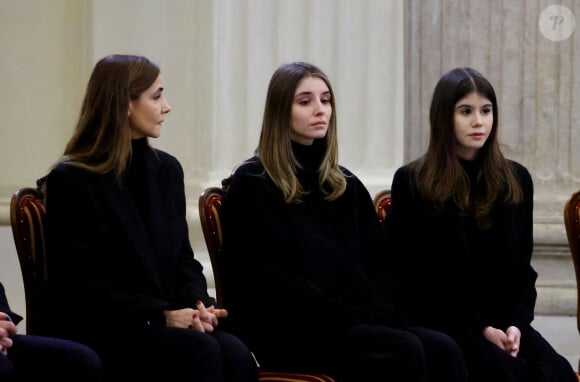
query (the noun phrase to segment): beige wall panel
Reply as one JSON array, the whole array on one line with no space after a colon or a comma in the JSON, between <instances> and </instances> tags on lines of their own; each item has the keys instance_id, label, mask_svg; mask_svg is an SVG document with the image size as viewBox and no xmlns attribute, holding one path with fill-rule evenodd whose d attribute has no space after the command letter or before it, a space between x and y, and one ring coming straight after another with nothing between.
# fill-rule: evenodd
<instances>
[{"instance_id":1,"label":"beige wall panel","mask_svg":"<svg viewBox=\"0 0 580 382\"><path fill-rule=\"evenodd\" d=\"M8 223L8 205L11 194L22 185L34 185L36 178L44 175L63 150L65 141L73 129L80 105L82 89L78 84L85 81L87 70L87 47L91 45L88 36L87 1L53 0L49 1L35 0L20 1L16 0L2 0L0 4L0 51L2 55L0 62L0 82L4 86L0 96L0 114L2 115L0 149L2 156L0 168L0 221L3 225Z\"/></svg>"}]
</instances>

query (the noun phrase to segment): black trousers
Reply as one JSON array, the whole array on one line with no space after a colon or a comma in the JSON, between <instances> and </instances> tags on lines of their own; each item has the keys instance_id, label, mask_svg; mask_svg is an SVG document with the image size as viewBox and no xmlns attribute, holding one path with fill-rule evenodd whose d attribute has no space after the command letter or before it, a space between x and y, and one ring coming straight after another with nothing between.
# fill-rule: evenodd
<instances>
[{"instance_id":1,"label":"black trousers","mask_svg":"<svg viewBox=\"0 0 580 382\"><path fill-rule=\"evenodd\" d=\"M294 341L290 337L272 345L269 351L262 351L258 354L258 361L266 369L300 372L325 373L331 375L342 382L467 382L467 373L462 354L456 342L445 334L428 329L419 327L406 330L392 328L388 326L361 324L346 330L320 336L303 337Z\"/></svg>"},{"instance_id":2,"label":"black trousers","mask_svg":"<svg viewBox=\"0 0 580 382\"><path fill-rule=\"evenodd\" d=\"M254 382L258 380L256 363L246 345L236 337L226 332L217 330L212 333L204 333L187 329L164 327L156 328L150 327L130 333L119 333L107 341L95 346L104 363L107 381L125 381L132 380L141 381L179 380L184 379L199 382Z\"/></svg>"},{"instance_id":3,"label":"black trousers","mask_svg":"<svg viewBox=\"0 0 580 382\"><path fill-rule=\"evenodd\" d=\"M103 373L101 361L95 352L84 345L75 342L49 337L26 335L15 335L13 339L13 346L9 348L7 356L0 354L0 381L24 381L51 380L71 382L85 381L90 382L102 381Z\"/></svg>"},{"instance_id":4,"label":"black trousers","mask_svg":"<svg viewBox=\"0 0 580 382\"><path fill-rule=\"evenodd\" d=\"M391 381L395 382L404 381L413 382L426 381L426 364L422 344L417 336L408 331L377 325L358 325L345 332L338 338L335 350L334 374L340 376L340 380L356 382L370 382Z\"/></svg>"},{"instance_id":5,"label":"black trousers","mask_svg":"<svg viewBox=\"0 0 580 382\"><path fill-rule=\"evenodd\" d=\"M442 332L422 327L413 327L408 329L415 334L420 340L423 347L427 373L427 380L433 382L464 382L468 380L468 372L463 353L454 339Z\"/></svg>"},{"instance_id":6,"label":"black trousers","mask_svg":"<svg viewBox=\"0 0 580 382\"><path fill-rule=\"evenodd\" d=\"M490 381L501 382L577 382L577 378L569 362L555 351L551 345L534 329L529 326L521 329L520 351L517 357L511 356L481 336L464 340L460 344L463 349L470 374L470 382L486 382Z\"/></svg>"}]
</instances>

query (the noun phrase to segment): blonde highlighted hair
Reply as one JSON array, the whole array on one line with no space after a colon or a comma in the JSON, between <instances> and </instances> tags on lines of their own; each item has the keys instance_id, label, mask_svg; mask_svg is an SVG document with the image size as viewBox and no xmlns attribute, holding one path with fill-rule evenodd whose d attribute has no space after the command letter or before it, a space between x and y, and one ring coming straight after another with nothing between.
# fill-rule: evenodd
<instances>
[{"instance_id":1,"label":"blonde highlighted hair","mask_svg":"<svg viewBox=\"0 0 580 382\"><path fill-rule=\"evenodd\" d=\"M308 77L314 77L322 79L326 83L331 95L330 101L332 108L332 112L326 136L322 140L325 150L319 169L318 183L327 200L335 200L346 190L346 180L338 165L338 145L335 100L331 85L326 75L316 66L302 62L295 62L280 66L275 72L271 78L268 89L259 143L256 151L267 173L283 194L287 203L300 203L304 192L295 174L300 166L292 151L291 142L291 117L292 107L296 90L302 80Z\"/></svg>"}]
</instances>

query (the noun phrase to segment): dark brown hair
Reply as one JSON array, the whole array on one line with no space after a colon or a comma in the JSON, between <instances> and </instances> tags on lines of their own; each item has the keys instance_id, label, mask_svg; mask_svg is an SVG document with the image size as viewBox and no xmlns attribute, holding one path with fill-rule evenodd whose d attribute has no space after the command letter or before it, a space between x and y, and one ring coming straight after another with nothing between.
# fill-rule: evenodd
<instances>
[{"instance_id":1,"label":"dark brown hair","mask_svg":"<svg viewBox=\"0 0 580 382\"><path fill-rule=\"evenodd\" d=\"M443 75L435 87L430 108L430 136L428 150L421 158L414 163L414 180L418 190L424 198L432 202L436 210L442 210L446 201L451 199L461 212L471 210L482 227L488 226L486 222L492 206L501 192L505 190L505 201L518 204L522 198L522 191L509 162L502 153L498 141L498 124L499 118L496 94L490 82L479 72L471 68L456 68ZM480 94L492 103L493 123L488 139L478 153L478 159L482 164L476 179L477 189L481 191L481 195L470 195L470 181L460 162L456 151L457 143L454 126L454 113L456 102L473 92Z\"/></svg>"},{"instance_id":2,"label":"dark brown hair","mask_svg":"<svg viewBox=\"0 0 580 382\"><path fill-rule=\"evenodd\" d=\"M118 178L122 175L131 152L131 133L128 121L129 101L138 99L141 94L151 86L160 74L159 67L144 57L129 55L111 55L100 59L94 68L88 83L79 118L73 135L67 144L63 156L59 161L69 163L97 173L104 173L113 172Z\"/></svg>"}]
</instances>

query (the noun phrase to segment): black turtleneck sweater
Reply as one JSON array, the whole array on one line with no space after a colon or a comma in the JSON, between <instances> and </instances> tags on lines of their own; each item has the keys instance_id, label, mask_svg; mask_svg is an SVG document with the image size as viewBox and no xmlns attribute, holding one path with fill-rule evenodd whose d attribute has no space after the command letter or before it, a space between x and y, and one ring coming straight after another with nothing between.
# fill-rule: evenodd
<instances>
[{"instance_id":1,"label":"black turtleneck sweater","mask_svg":"<svg viewBox=\"0 0 580 382\"><path fill-rule=\"evenodd\" d=\"M153 149L148 144L147 137L142 139L132 140L132 152L127 164L125 180L144 225L150 234L151 232L148 200L149 196L149 191L147 186L149 174L146 167L146 158L153 153Z\"/></svg>"},{"instance_id":2,"label":"black turtleneck sweater","mask_svg":"<svg viewBox=\"0 0 580 382\"><path fill-rule=\"evenodd\" d=\"M240 166L233 175L222 205L222 218L224 245L222 260L224 275L223 297L224 305L230 312L229 323L233 325L231 329L245 341L261 360L275 353L282 346L302 352L305 346L312 350L329 343L350 327L362 323L391 324L390 305L379 299L372 292L367 274L367 264L365 260L373 257L371 251L380 250L378 220L369 193L356 176L342 168L347 180L346 192L334 201L326 201L318 185L318 169L323 153L319 143L308 147L293 142L292 149L302 167L296 174L306 193L301 204L287 203L281 192L266 174L259 158L253 157Z\"/></svg>"},{"instance_id":3,"label":"black turtleneck sweater","mask_svg":"<svg viewBox=\"0 0 580 382\"><path fill-rule=\"evenodd\" d=\"M413 181L413 164L401 167L395 174L392 186L392 205L386 220L385 231L390 242L389 253L394 267L396 307L413 323L445 331L460 340L475 335L481 335L483 328L490 325L504 330L511 325L524 328L532 322L536 296L535 283L537 275L530 265L533 246L532 232L533 186L531 177L526 168L515 162L509 161L514 173L522 188L524 201L517 205L504 202L505 190L499 195L489 215L491 226L480 229L472 213L460 213L451 200L447 203L444 211L435 213L431 204L420 195ZM479 192L475 180L480 170L480 162L460 161L470 180L472 195Z\"/></svg>"}]
</instances>

